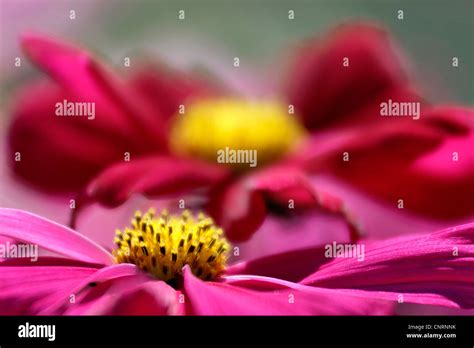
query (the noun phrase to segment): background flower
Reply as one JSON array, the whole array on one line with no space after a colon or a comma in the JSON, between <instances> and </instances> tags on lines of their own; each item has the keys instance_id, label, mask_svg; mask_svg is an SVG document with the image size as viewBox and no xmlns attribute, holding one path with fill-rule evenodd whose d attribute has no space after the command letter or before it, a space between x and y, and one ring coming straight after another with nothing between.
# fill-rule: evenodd
<instances>
[{"instance_id":1,"label":"background flower","mask_svg":"<svg viewBox=\"0 0 474 348\"><path fill-rule=\"evenodd\" d=\"M290 87L289 101L311 134L302 146L294 148L288 159L274 168L259 170L257 174L237 178L229 167L201 160L202 144L195 148L196 141L204 144L208 141L218 149L228 146L231 139L221 134L230 120L228 112L241 112L242 107L250 107L229 101L220 101L218 119L212 120L207 115L213 107L212 100L221 94L184 76L180 78L162 71L132 78L131 82L122 81L95 59L77 47L51 39L29 35L23 40L25 50L33 60L56 80L60 89L55 91L53 86L41 89L52 94L50 99L41 97L40 105L20 105L11 128L11 151L23 153L26 160L13 162L16 173L41 186L54 191L84 186L84 181L106 168L81 190L75 213L91 202L99 202L113 207L125 202L134 192L153 196L179 194L202 187L211 187L208 210L226 230L230 239L246 240L261 224L271 206L290 213L287 202L294 201L294 211L318 207L340 214L347 220L353 240L357 238L359 229L352 215L340 199L310 184L303 170L327 172L344 178L364 190L394 203L400 199L407 209L439 218L462 218L473 214L468 198L473 184L473 160L468 149L472 140L471 109L458 107L423 107L421 121L380 117L380 103L386 101L422 103L412 90L385 31L367 24L340 27L326 42L311 45L299 59L295 73L289 79ZM57 100L94 100L98 109L98 120L92 126L84 119L71 122L55 119L55 127L44 127ZM248 123L249 130L232 128L233 145L240 149L243 139L249 139L253 127ZM291 136L289 116L287 122L273 129L264 127L258 132L276 132L285 127L286 133L269 135L281 139ZM182 119L177 112L178 106L190 101L191 114ZM329 136L324 134L325 126L315 124L323 116L332 124ZM250 109L260 118L267 108L257 104ZM211 139L201 138L206 128L196 128L200 124L215 131L208 135ZM362 128L369 128L373 136L369 138L359 137ZM39 155L52 152L53 148L61 148L48 158L49 164ZM151 100L144 99L143 84L147 85ZM130 162L123 161L124 153L138 158ZM432 204L431 194L439 197L440 203ZM457 207L444 203L452 200L459 201ZM341 64L349 56L352 66ZM193 154L191 159L180 159L183 155ZM265 151L257 150L266 161ZM271 118L276 117L275 110L271 109ZM352 161L340 157L353 156ZM215 156L215 149L209 153Z\"/></svg>"}]
</instances>

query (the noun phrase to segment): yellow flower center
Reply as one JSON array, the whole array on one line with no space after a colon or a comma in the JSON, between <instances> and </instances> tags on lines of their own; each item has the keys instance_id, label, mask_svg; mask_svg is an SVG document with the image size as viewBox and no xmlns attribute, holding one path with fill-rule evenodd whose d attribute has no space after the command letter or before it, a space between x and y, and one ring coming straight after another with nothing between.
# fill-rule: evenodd
<instances>
[{"instance_id":1,"label":"yellow flower center","mask_svg":"<svg viewBox=\"0 0 474 348\"><path fill-rule=\"evenodd\" d=\"M185 106L184 110L176 115L171 128L170 141L170 148L175 154L202 158L211 161L228 164L237 169L248 168L251 156L255 156L255 164L265 164L280 158L295 146L305 133L296 116L289 113L289 107L280 103L268 101L253 101L234 99L208 99L197 101Z\"/></svg>"},{"instance_id":2,"label":"yellow flower center","mask_svg":"<svg viewBox=\"0 0 474 348\"><path fill-rule=\"evenodd\" d=\"M184 266L188 265L194 275L204 280L209 280L213 279L224 271L230 245L223 236L223 230L216 226L211 218L205 216L201 213L195 218L192 213L186 210L179 216L170 215L165 209L156 218L154 212L151 208L144 216L138 210L131 222L132 226L123 231L117 230L115 240L117 247L113 252L117 263L133 263L143 270L150 273L155 277L164 281L171 282L178 280Z\"/></svg>"}]
</instances>

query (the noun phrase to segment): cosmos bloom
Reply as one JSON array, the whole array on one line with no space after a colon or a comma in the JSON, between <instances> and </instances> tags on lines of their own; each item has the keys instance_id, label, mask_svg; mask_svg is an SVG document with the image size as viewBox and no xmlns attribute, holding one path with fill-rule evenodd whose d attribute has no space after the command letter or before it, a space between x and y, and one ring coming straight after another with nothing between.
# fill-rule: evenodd
<instances>
[{"instance_id":1,"label":"cosmos bloom","mask_svg":"<svg viewBox=\"0 0 474 348\"><path fill-rule=\"evenodd\" d=\"M205 209L225 230L229 239L237 241L247 240L262 223L269 212L289 213L322 207L345 218L352 233L352 239L358 239L358 226L340 198L309 182L308 174L323 173L342 179L373 197L385 200L394 206L402 198L405 209L436 219L466 218L474 213L468 198L474 196L474 177L472 109L455 106L431 106L414 92L399 53L387 33L378 27L358 24L339 27L323 41L308 42L295 55L295 65L287 75L284 88L268 100L246 100L220 86L202 81L193 76L170 71L148 64L123 77L107 69L104 64L82 49L54 39L33 35L24 36L21 45L32 61L54 80L28 86L18 98L9 135L10 153L21 153L22 160L12 162L15 174L48 191L80 192L74 215L92 202L111 207L119 206L134 193L155 197L203 192L208 199ZM95 120L54 116L55 104L64 101L96 102ZM389 102L422 102L420 120L407 117L381 117L380 104ZM217 164L217 152L228 148L234 150L257 150L258 168L252 168L247 163ZM124 154L130 154L130 162L124 161Z\"/></svg>"},{"instance_id":2,"label":"cosmos bloom","mask_svg":"<svg viewBox=\"0 0 474 348\"><path fill-rule=\"evenodd\" d=\"M425 236L416 236L366 243L363 261L353 258L326 258L324 246L311 247L226 266L227 255L233 249L223 236L223 231L204 215L195 216L187 211L177 216L163 212L157 217L151 210L144 215L137 213L131 226L116 233L116 248L110 253L82 235L66 227L24 211L2 208L0 212L0 233L16 240L37 245L63 257L42 255L36 263L24 259L7 259L0 262L0 314L129 314L150 314L237 315L241 314L332 315L355 314L381 315L393 313L395 301L463 308L474 308L474 224L460 226Z\"/></svg>"}]
</instances>

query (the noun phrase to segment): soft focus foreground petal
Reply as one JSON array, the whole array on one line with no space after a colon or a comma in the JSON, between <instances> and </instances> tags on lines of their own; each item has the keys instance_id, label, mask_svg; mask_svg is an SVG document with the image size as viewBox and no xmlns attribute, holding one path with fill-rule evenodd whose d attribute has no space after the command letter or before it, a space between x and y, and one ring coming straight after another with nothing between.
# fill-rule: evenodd
<instances>
[{"instance_id":1,"label":"soft focus foreground petal","mask_svg":"<svg viewBox=\"0 0 474 348\"><path fill-rule=\"evenodd\" d=\"M205 188L216 184L225 179L230 174L224 166L188 159L182 159L165 156L149 156L126 162L117 163L99 174L86 188L85 192L79 197L77 207L73 212L72 223L74 225L77 214L88 204L97 202L110 207L115 207L123 203L134 193L140 193L150 197L156 197L177 194L200 188Z\"/></svg>"},{"instance_id":2,"label":"soft focus foreground petal","mask_svg":"<svg viewBox=\"0 0 474 348\"><path fill-rule=\"evenodd\" d=\"M74 259L80 261L103 264L107 265L113 262L112 255L95 243L78 233L66 227L36 215L20 210L4 208L0 208L0 234L21 242L38 246L45 249Z\"/></svg>"},{"instance_id":3,"label":"soft focus foreground petal","mask_svg":"<svg viewBox=\"0 0 474 348\"><path fill-rule=\"evenodd\" d=\"M362 299L354 296L345 296L341 291L315 288L292 283L294 288L285 287L278 282L264 282L263 286L273 288L273 291L266 291L252 290L246 286L235 286L228 283L204 282L192 275L188 268L184 271L184 293L189 300L187 304L187 313L194 315L374 315L389 314L393 308L384 301ZM262 281L254 278L252 286L260 288L256 283Z\"/></svg>"},{"instance_id":4,"label":"soft focus foreground petal","mask_svg":"<svg viewBox=\"0 0 474 348\"><path fill-rule=\"evenodd\" d=\"M474 308L474 223L450 228L439 232L426 235L395 238L382 241L360 242L364 246L363 261L356 257L348 258L337 258L323 265L314 273L301 281L302 284L333 288L361 290L368 291L367 295L387 299L397 300L398 295L403 295L404 301L438 305L449 305L464 308Z\"/></svg>"},{"instance_id":5,"label":"soft focus foreground petal","mask_svg":"<svg viewBox=\"0 0 474 348\"><path fill-rule=\"evenodd\" d=\"M302 49L295 62L295 68L291 75L288 94L289 102L294 105L304 124L310 129L320 129L335 124L347 118L354 118L357 111L387 90L406 83L407 77L404 71L400 57L387 32L373 25L361 24L340 25L324 42L310 42Z\"/></svg>"},{"instance_id":6,"label":"soft focus foreground petal","mask_svg":"<svg viewBox=\"0 0 474 348\"><path fill-rule=\"evenodd\" d=\"M351 239L357 239L360 234L359 228L354 218L340 199L314 187L304 173L296 168L288 166L274 166L225 184L221 187L217 187L211 195L208 209L219 225L223 227L229 239L236 241L243 241L248 240L263 222L268 212L272 209L279 213L288 214L306 211L310 209L321 209L342 216L347 223Z\"/></svg>"}]
</instances>

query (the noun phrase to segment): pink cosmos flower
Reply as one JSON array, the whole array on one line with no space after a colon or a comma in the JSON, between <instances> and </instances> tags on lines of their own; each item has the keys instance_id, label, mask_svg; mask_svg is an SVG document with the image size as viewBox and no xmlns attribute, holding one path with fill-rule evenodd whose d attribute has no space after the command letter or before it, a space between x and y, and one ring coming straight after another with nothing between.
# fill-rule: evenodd
<instances>
[{"instance_id":1,"label":"pink cosmos flower","mask_svg":"<svg viewBox=\"0 0 474 348\"><path fill-rule=\"evenodd\" d=\"M202 216L198 222L191 216L155 218L151 215L137 215L133 221L133 227L117 234L117 248L112 254L85 237L69 228L24 211L0 208L0 233L10 238L37 245L61 256L41 256L36 263L26 259L7 259L0 262L0 314L36 314L41 315L68 314L162 315L166 314L223 315L255 314L290 315L322 315L363 314L376 315L393 313L393 304L397 302L464 308L474 308L474 223L460 226L423 236L412 236L376 242L365 242L364 261L353 258L328 258L326 246L316 246L238 263L224 269L220 249L229 247L212 221ZM191 259L187 255L200 256Z\"/></svg>"},{"instance_id":2,"label":"pink cosmos flower","mask_svg":"<svg viewBox=\"0 0 474 348\"><path fill-rule=\"evenodd\" d=\"M339 27L323 41L308 42L296 53L294 67L288 75L284 90L272 97L272 101L247 101L235 96L223 86L203 82L194 77L147 64L125 77L120 77L84 50L57 40L36 35L24 35L22 46L32 61L54 80L28 86L18 98L9 135L10 152L22 154L22 160L13 162L15 174L48 191L80 192L76 213L92 202L112 207L118 206L135 193L156 197L206 191L206 210L224 229L231 240L247 240L262 223L269 212L293 212L321 208L340 214L347 220L354 240L358 238L358 226L339 198L309 183L308 174L327 173L394 205L402 198L405 209L433 218L444 219L462 218L474 214L470 198L474 196L473 109L456 106L432 106L421 99L412 87L397 50L385 31L372 25L356 24ZM259 169L216 163L216 150L227 148L235 149L258 149ZM54 116L55 104L64 100L97 103L94 121L83 117L70 118ZM380 116L380 103L387 102L422 102L420 119ZM124 163L124 154L130 154L131 160Z\"/></svg>"}]
</instances>

